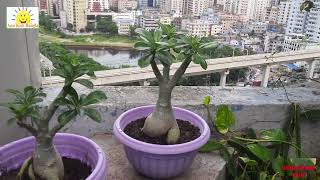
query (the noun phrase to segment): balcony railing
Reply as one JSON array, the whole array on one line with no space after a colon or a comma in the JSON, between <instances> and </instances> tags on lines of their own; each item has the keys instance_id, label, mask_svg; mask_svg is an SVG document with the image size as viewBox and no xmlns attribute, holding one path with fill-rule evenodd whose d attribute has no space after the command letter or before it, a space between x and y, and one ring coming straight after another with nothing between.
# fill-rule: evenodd
<instances>
[{"instance_id":1,"label":"balcony railing","mask_svg":"<svg viewBox=\"0 0 320 180\"><path fill-rule=\"evenodd\" d=\"M271 65L297 62L304 61L308 63L307 78L312 78L314 73L315 64L316 60L320 59L320 53L319 49L315 49L311 50L305 50L290 52L282 52L274 55L270 54L261 54L245 56L229 57L225 58L211 59L207 59L208 67L205 71L199 65L191 63L184 76L192 76L197 75L210 74L218 71L221 75L220 82L220 86L224 87L226 84L226 79L230 69L237 69L252 66L263 66L263 72L261 86L263 87L267 87L269 77L270 67ZM97 78L93 80L94 85L111 85L127 83L134 82L140 82L156 80L151 67L144 68L134 67L135 68L116 69L112 70L98 71L96 73ZM59 84L64 82L62 78L55 76L45 77L44 76L42 84L45 85L55 84ZM176 63L171 66L171 76L177 70L181 63ZM162 70L161 65L158 69Z\"/></svg>"}]
</instances>

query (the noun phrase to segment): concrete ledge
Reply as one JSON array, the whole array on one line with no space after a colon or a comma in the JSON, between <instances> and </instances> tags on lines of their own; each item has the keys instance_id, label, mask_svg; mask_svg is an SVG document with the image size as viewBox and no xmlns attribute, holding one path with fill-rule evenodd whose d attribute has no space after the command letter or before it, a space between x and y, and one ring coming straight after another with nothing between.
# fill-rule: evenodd
<instances>
[{"instance_id":1,"label":"concrete ledge","mask_svg":"<svg viewBox=\"0 0 320 180\"><path fill-rule=\"evenodd\" d=\"M110 134L98 134L91 138L91 139L97 143L105 152L107 156L108 166L108 179L113 180L149 180L149 179L137 173L129 163L126 157L125 153L121 144L118 144ZM225 180L225 162L221 157L214 153L207 154L199 153L196 157L189 171L175 178L170 180L194 180L196 179L201 180Z\"/></svg>"},{"instance_id":2,"label":"concrete ledge","mask_svg":"<svg viewBox=\"0 0 320 180\"><path fill-rule=\"evenodd\" d=\"M242 129L250 127L256 129L263 129L280 128L282 124L289 116L288 112L290 105L287 99L283 88L276 89L266 88L243 88L245 87L221 89L220 87L203 87L197 86L191 87L179 86L174 89L172 100L173 105L187 109L192 111L207 119L207 113L205 108L202 104L203 97L210 95L213 100L212 112L215 114L216 106L220 104L226 104L230 105L236 116L236 122L235 129ZM111 86L94 87L107 93L108 98L105 102L95 105L95 108L101 112L103 116L103 123L97 123L85 117L78 117L66 127L66 132L70 132L90 137L97 133L112 133L113 124L117 117L127 110L131 108L144 105L155 104L158 94L158 87ZM291 101L300 103L305 108L320 108L320 89L314 88L307 88L299 87L297 88L287 88L288 95ZM316 122L305 122L301 125L302 129L302 136L304 149L312 155L320 155L320 131L318 130L320 126L320 121ZM61 89L55 85L50 87L45 87L44 91L48 93L48 97L43 106L48 105ZM82 93L87 93L91 91L79 85L74 87ZM51 121L56 123L56 120Z\"/></svg>"}]
</instances>

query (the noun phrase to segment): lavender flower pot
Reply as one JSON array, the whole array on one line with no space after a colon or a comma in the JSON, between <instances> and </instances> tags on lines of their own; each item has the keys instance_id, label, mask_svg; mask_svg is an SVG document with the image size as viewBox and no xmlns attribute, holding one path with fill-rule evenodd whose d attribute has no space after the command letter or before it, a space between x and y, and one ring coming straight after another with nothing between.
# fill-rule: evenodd
<instances>
[{"instance_id":1,"label":"lavender flower pot","mask_svg":"<svg viewBox=\"0 0 320 180\"><path fill-rule=\"evenodd\" d=\"M88 165L92 168L92 172L89 177L86 178L86 180L105 180L107 175L107 163L105 155L103 151L96 143L89 139L85 137L73 134L62 133L58 133L54 138L54 144L61 156L80 160ZM35 137L27 137L13 142L0 147L0 178L2 173L7 172L11 170L18 169L27 158L31 156L34 150L35 146Z\"/></svg>"},{"instance_id":2,"label":"lavender flower pot","mask_svg":"<svg viewBox=\"0 0 320 180\"><path fill-rule=\"evenodd\" d=\"M117 138L123 145L128 159L132 166L140 173L148 177L156 179L163 179L176 176L187 170L191 165L197 153L197 150L209 140L210 135L210 131L206 121L196 114L187 110L175 107L173 108L176 119L179 119L188 121L200 129L201 135L196 139L187 143L172 145L159 145L147 143L133 139L124 133L124 128L131 122L147 116L154 111L155 105L151 105L149 106L144 106L132 109L122 114L116 121L113 128L114 133Z\"/></svg>"}]
</instances>

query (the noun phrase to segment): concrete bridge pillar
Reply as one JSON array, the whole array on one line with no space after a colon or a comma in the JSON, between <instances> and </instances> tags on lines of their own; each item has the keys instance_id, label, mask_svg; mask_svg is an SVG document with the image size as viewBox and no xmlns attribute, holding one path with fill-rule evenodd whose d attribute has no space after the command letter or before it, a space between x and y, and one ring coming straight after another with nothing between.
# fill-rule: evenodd
<instances>
[{"instance_id":1,"label":"concrete bridge pillar","mask_svg":"<svg viewBox=\"0 0 320 180\"><path fill-rule=\"evenodd\" d=\"M223 88L225 88L226 84L226 80L228 73L229 75L229 70L228 69L222 72L220 72L220 86Z\"/></svg>"},{"instance_id":2,"label":"concrete bridge pillar","mask_svg":"<svg viewBox=\"0 0 320 180\"><path fill-rule=\"evenodd\" d=\"M270 72L270 65L264 65L263 68L262 76L261 87L267 87L268 83L269 76Z\"/></svg>"}]
</instances>

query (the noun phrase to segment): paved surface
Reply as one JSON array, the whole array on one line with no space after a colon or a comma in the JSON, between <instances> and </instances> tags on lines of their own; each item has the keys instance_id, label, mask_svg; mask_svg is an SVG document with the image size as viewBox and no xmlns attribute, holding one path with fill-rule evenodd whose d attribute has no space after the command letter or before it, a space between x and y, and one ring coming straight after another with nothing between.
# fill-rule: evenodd
<instances>
[{"instance_id":1,"label":"paved surface","mask_svg":"<svg viewBox=\"0 0 320 180\"><path fill-rule=\"evenodd\" d=\"M149 180L149 179L137 173L132 167L129 163L127 159L124 151L121 144L118 143L112 135L108 134L98 134L91 138L93 140L106 152L108 164L108 180ZM223 180L225 176L225 162L221 157L214 153L207 154L199 153L195 159L190 170L179 176L170 180Z\"/></svg>"}]
</instances>

